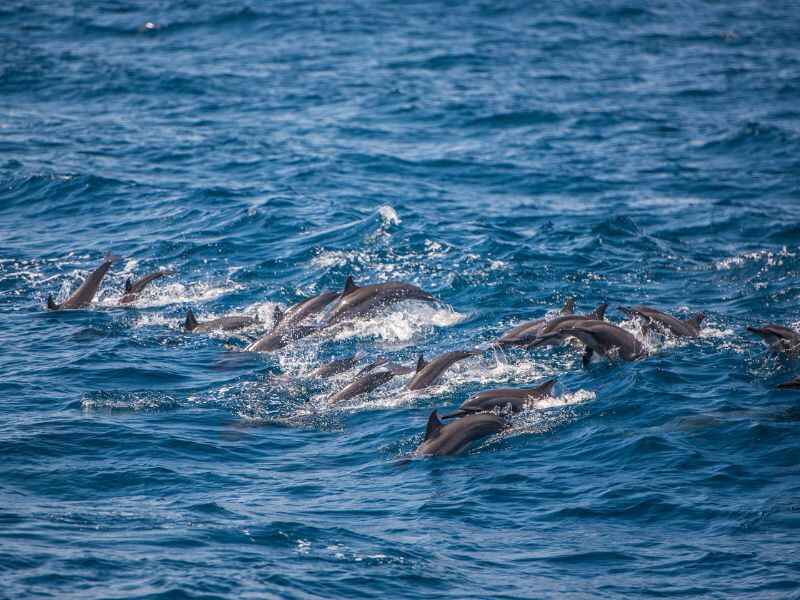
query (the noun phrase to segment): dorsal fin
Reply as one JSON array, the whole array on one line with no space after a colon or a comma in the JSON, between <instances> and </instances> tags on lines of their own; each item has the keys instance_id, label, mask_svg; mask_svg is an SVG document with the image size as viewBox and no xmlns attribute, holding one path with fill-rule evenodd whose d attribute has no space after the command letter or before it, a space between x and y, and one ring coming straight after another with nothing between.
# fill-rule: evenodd
<instances>
[{"instance_id":1,"label":"dorsal fin","mask_svg":"<svg viewBox=\"0 0 800 600\"><path fill-rule=\"evenodd\" d=\"M418 372L422 370L428 363L425 361L423 353L420 353L418 359L416 366L416 372Z\"/></svg>"},{"instance_id":2,"label":"dorsal fin","mask_svg":"<svg viewBox=\"0 0 800 600\"><path fill-rule=\"evenodd\" d=\"M572 296L566 298L564 305L559 313L562 315L572 315L574 310L574 306L575 300Z\"/></svg>"},{"instance_id":3,"label":"dorsal fin","mask_svg":"<svg viewBox=\"0 0 800 600\"><path fill-rule=\"evenodd\" d=\"M685 322L698 328L699 330L700 325L705 318L705 314L703 312L699 312L688 319Z\"/></svg>"},{"instance_id":4,"label":"dorsal fin","mask_svg":"<svg viewBox=\"0 0 800 600\"><path fill-rule=\"evenodd\" d=\"M59 306L55 301L52 295L53 294L49 294L47 298L47 308L50 310L58 310Z\"/></svg>"},{"instance_id":5,"label":"dorsal fin","mask_svg":"<svg viewBox=\"0 0 800 600\"><path fill-rule=\"evenodd\" d=\"M273 312L273 326L277 325L281 322L285 315L284 311L280 307L276 306Z\"/></svg>"},{"instance_id":6,"label":"dorsal fin","mask_svg":"<svg viewBox=\"0 0 800 600\"><path fill-rule=\"evenodd\" d=\"M536 392L541 392L542 394L551 395L554 386L556 382L556 379L552 379L545 382L533 390Z\"/></svg>"},{"instance_id":7,"label":"dorsal fin","mask_svg":"<svg viewBox=\"0 0 800 600\"><path fill-rule=\"evenodd\" d=\"M195 329L199 324L191 308L187 312L184 328L189 331Z\"/></svg>"},{"instance_id":8,"label":"dorsal fin","mask_svg":"<svg viewBox=\"0 0 800 600\"><path fill-rule=\"evenodd\" d=\"M124 287L125 294L126 293L130 293L132 289L132 281L130 277L128 277L125 282Z\"/></svg>"},{"instance_id":9,"label":"dorsal fin","mask_svg":"<svg viewBox=\"0 0 800 600\"><path fill-rule=\"evenodd\" d=\"M428 420L425 433L424 441L437 437L444 425L437 415L437 411L433 410Z\"/></svg>"},{"instance_id":10,"label":"dorsal fin","mask_svg":"<svg viewBox=\"0 0 800 600\"><path fill-rule=\"evenodd\" d=\"M354 292L360 288L354 283L353 275L348 275L342 295L345 296Z\"/></svg>"},{"instance_id":11,"label":"dorsal fin","mask_svg":"<svg viewBox=\"0 0 800 600\"><path fill-rule=\"evenodd\" d=\"M590 314L591 317L597 320L603 320L604 318L605 312L608 306L608 303L600 303Z\"/></svg>"}]
</instances>

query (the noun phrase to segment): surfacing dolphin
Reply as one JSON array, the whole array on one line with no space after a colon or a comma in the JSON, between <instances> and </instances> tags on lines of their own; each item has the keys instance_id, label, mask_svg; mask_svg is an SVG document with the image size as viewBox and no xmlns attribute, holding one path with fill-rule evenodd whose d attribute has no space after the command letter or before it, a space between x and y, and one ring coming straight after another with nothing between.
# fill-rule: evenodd
<instances>
[{"instance_id":1,"label":"surfacing dolphin","mask_svg":"<svg viewBox=\"0 0 800 600\"><path fill-rule=\"evenodd\" d=\"M484 351L478 350L470 351L458 351L448 352L440 355L428 362L424 361L424 356L420 353L416 368L416 373L406 385L406 389L411 390L419 390L435 384L446 370L456 362L472 356L480 355Z\"/></svg>"},{"instance_id":2,"label":"surfacing dolphin","mask_svg":"<svg viewBox=\"0 0 800 600\"><path fill-rule=\"evenodd\" d=\"M306 326L301 326L302 322L309 317L320 312L340 295L336 293L325 291L318 295L294 305L285 311L275 310L274 325L272 330L250 344L246 347L244 351L259 352L269 352L285 347L289 342L299 339L317 331L318 327Z\"/></svg>"},{"instance_id":3,"label":"surfacing dolphin","mask_svg":"<svg viewBox=\"0 0 800 600\"><path fill-rule=\"evenodd\" d=\"M501 346L514 345L523 345L541 333L541 331L548 321L547 317L535 320L527 321L507 331L497 338L494 343ZM568 296L558 316L568 316L573 314L574 308L574 298Z\"/></svg>"},{"instance_id":4,"label":"surfacing dolphin","mask_svg":"<svg viewBox=\"0 0 800 600\"><path fill-rule=\"evenodd\" d=\"M352 276L348 276L344 289L338 302L332 310L326 321L325 326L330 326L354 318L368 315L381 308L403 300L420 300L430 302L437 301L431 294L412 284L400 282L391 282L360 287L355 284Z\"/></svg>"},{"instance_id":5,"label":"surfacing dolphin","mask_svg":"<svg viewBox=\"0 0 800 600\"><path fill-rule=\"evenodd\" d=\"M250 326L259 322L257 318L246 316L233 316L223 317L204 322L199 322L191 309L188 309L186 319L184 325L184 330L188 332L196 333L214 331L212 330L232 331L244 328Z\"/></svg>"},{"instance_id":6,"label":"surfacing dolphin","mask_svg":"<svg viewBox=\"0 0 800 600\"><path fill-rule=\"evenodd\" d=\"M357 374L355 379L341 390L328 398L328 404L334 404L367 393L388 382L396 375L406 374L413 371L413 369L391 362L384 358L379 358L368 365Z\"/></svg>"},{"instance_id":7,"label":"surfacing dolphin","mask_svg":"<svg viewBox=\"0 0 800 600\"><path fill-rule=\"evenodd\" d=\"M322 379L328 378L347 371L355 367L363 356L363 352L359 351L351 355L321 365L309 373L309 378Z\"/></svg>"},{"instance_id":8,"label":"surfacing dolphin","mask_svg":"<svg viewBox=\"0 0 800 600\"><path fill-rule=\"evenodd\" d=\"M631 361L640 358L645 354L645 350L641 343L631 334L620 327L604 321L582 321L562 330L546 335L557 336L561 339L565 336L576 337L586 348L582 360L583 367L588 366L593 354L609 357L616 351L620 357L627 361ZM546 343L545 335L533 345Z\"/></svg>"},{"instance_id":9,"label":"surfacing dolphin","mask_svg":"<svg viewBox=\"0 0 800 600\"><path fill-rule=\"evenodd\" d=\"M152 282L162 277L175 274L175 270L161 270L148 274L133 282L130 277L125 281L124 294L119 301L120 304L127 304L135 301L140 293Z\"/></svg>"},{"instance_id":10,"label":"surfacing dolphin","mask_svg":"<svg viewBox=\"0 0 800 600\"><path fill-rule=\"evenodd\" d=\"M394 377L394 373L387 370L376 370L359 376L353 381L338 392L328 398L328 404L335 404L369 392L386 383Z\"/></svg>"},{"instance_id":11,"label":"surfacing dolphin","mask_svg":"<svg viewBox=\"0 0 800 600\"><path fill-rule=\"evenodd\" d=\"M770 350L777 353L784 352L796 352L800 351L800 334L793 330L783 326L775 324L770 324L760 327L747 326L747 330L761 337L763 342L768 346Z\"/></svg>"},{"instance_id":12,"label":"surfacing dolphin","mask_svg":"<svg viewBox=\"0 0 800 600\"><path fill-rule=\"evenodd\" d=\"M789 381L782 383L777 386L780 389L800 389L800 377L797 377Z\"/></svg>"},{"instance_id":13,"label":"surfacing dolphin","mask_svg":"<svg viewBox=\"0 0 800 600\"><path fill-rule=\"evenodd\" d=\"M559 333L564 329L568 328L578 323L590 321L603 321L607 307L607 303L600 303L590 314L580 315L566 315L557 317L548 321L541 327L536 330L532 330L529 336L527 331L519 337L520 343L524 344L527 348L560 343L566 336L550 335Z\"/></svg>"},{"instance_id":14,"label":"surfacing dolphin","mask_svg":"<svg viewBox=\"0 0 800 600\"><path fill-rule=\"evenodd\" d=\"M390 371L393 375L403 375L415 372L415 368L405 366L389 361L384 357L380 357L366 366L357 373L357 377L377 368Z\"/></svg>"},{"instance_id":15,"label":"surfacing dolphin","mask_svg":"<svg viewBox=\"0 0 800 600\"><path fill-rule=\"evenodd\" d=\"M685 320L680 320L673 316L651 307L638 305L631 307L620 306L618 309L628 317L640 317L649 324L654 324L676 336L683 337L697 337L700 332L701 324L705 317L704 313L700 312Z\"/></svg>"},{"instance_id":16,"label":"surfacing dolphin","mask_svg":"<svg viewBox=\"0 0 800 600\"><path fill-rule=\"evenodd\" d=\"M465 400L456 411L446 415L442 415L442 419L458 418L469 414L481 412L488 412L498 409L502 410L508 407L512 413L517 413L534 403L538 399L551 396L556 380L552 379L536 387L519 389L513 388L501 388L484 391L476 394Z\"/></svg>"},{"instance_id":17,"label":"surfacing dolphin","mask_svg":"<svg viewBox=\"0 0 800 600\"><path fill-rule=\"evenodd\" d=\"M486 437L500 432L507 427L507 422L499 416L493 413L481 413L471 414L445 424L438 418L436 409L430 415L426 428L425 437L413 454L420 456L432 456L455 455L462 453L474 443Z\"/></svg>"},{"instance_id":18,"label":"surfacing dolphin","mask_svg":"<svg viewBox=\"0 0 800 600\"><path fill-rule=\"evenodd\" d=\"M81 285L68 299L58 305L51 294L48 295L47 302L47 308L50 310L55 310L76 309L88 306L92 301L97 292L102 281L114 261L119 259L120 257L112 255L109 251L105 256L102 263L91 273Z\"/></svg>"}]
</instances>

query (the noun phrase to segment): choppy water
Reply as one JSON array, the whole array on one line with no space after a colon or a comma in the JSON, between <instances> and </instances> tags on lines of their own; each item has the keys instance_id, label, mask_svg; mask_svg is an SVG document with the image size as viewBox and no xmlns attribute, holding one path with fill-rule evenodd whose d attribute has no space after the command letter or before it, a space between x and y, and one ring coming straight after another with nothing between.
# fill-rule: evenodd
<instances>
[{"instance_id":1,"label":"choppy water","mask_svg":"<svg viewBox=\"0 0 800 600\"><path fill-rule=\"evenodd\" d=\"M464 3L48 2L9 1L0 6L0 402L0 596L103 597L469 598L798 597L800 572L800 395L773 387L798 372L796 364L769 357L743 326L766 321L800 325L800 182L800 13L793 2L598 3ZM488 341L512 325L558 308L568 294L586 311L597 303L649 303L681 315L705 309L709 325L697 341L647 339L649 356L638 363L582 367L576 348L495 354L460 362L436 388L415 395L401 392L402 380L337 409L326 407L324 397L352 375L324 384L302 377L322 361L358 350L403 361ZM233 313L263 316L326 288L339 289L351 272L359 283L405 279L434 292L443 305L401 304L381 316L263 357L229 351L246 343L238 335L183 335L179 323L190 306L203 318ZM528 386L557 375L559 399L516 418L511 431L458 458L402 461L419 442L432 407L451 408L476 391L499 385ZM109 249L121 255L91 311L45 312L46 293L66 297ZM125 277L171 266L179 275L157 282L131 310L116 307Z\"/></svg>"}]
</instances>

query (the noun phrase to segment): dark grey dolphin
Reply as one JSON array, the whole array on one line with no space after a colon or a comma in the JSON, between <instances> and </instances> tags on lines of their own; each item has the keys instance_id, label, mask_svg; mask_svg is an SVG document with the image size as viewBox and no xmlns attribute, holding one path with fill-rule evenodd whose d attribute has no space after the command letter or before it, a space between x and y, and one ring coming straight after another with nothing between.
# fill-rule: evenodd
<instances>
[{"instance_id":1,"label":"dark grey dolphin","mask_svg":"<svg viewBox=\"0 0 800 600\"><path fill-rule=\"evenodd\" d=\"M306 326L300 326L300 323L309 317L320 312L340 295L333 292L325 291L317 296L307 299L289 308L286 312L282 312L278 309L275 310L275 324L272 330L246 347L244 351L263 352L273 351L284 347L291 341L299 339L317 331L318 327Z\"/></svg>"},{"instance_id":2,"label":"dark grey dolphin","mask_svg":"<svg viewBox=\"0 0 800 600\"><path fill-rule=\"evenodd\" d=\"M786 327L774 324L769 324L762 327L756 327L748 326L747 330L761 337L763 342L774 352L795 352L800 351L800 333Z\"/></svg>"},{"instance_id":3,"label":"dark grey dolphin","mask_svg":"<svg viewBox=\"0 0 800 600\"><path fill-rule=\"evenodd\" d=\"M119 260L119 257L113 255L109 252L105 256L102 263L91 273L77 290L63 303L57 304L51 294L48 295L47 302L47 308L51 310L58 310L82 308L88 306L92 301L99 288L101 282L115 260Z\"/></svg>"},{"instance_id":4,"label":"dark grey dolphin","mask_svg":"<svg viewBox=\"0 0 800 600\"><path fill-rule=\"evenodd\" d=\"M468 449L473 443L491 435L498 433L507 427L506 421L493 413L484 413L470 414L445 425L438 417L435 409L430 415L427 425L424 439L413 453L418 456L430 456L457 455Z\"/></svg>"},{"instance_id":5,"label":"dark grey dolphin","mask_svg":"<svg viewBox=\"0 0 800 600\"><path fill-rule=\"evenodd\" d=\"M644 346L631 334L618 326L604 321L582 321L556 332L545 335L550 336L555 336L560 339L566 336L575 337L587 347L583 356L583 365L587 367L593 354L596 353L602 356L607 356L612 350L617 349L620 357L627 361L636 360L645 354Z\"/></svg>"},{"instance_id":6,"label":"dark grey dolphin","mask_svg":"<svg viewBox=\"0 0 800 600\"><path fill-rule=\"evenodd\" d=\"M603 321L607 307L607 303L600 303L591 313L584 315L566 315L557 317L545 323L542 327L528 335L524 332L520 337L520 341L530 348L545 345L557 344L564 340L564 336L550 335L557 333L577 323L589 321Z\"/></svg>"},{"instance_id":7,"label":"dark grey dolphin","mask_svg":"<svg viewBox=\"0 0 800 600\"><path fill-rule=\"evenodd\" d=\"M356 317L368 315L378 309L403 300L412 299L433 302L437 302L434 297L415 285L399 282L376 284L360 287L354 284L353 277L349 276L346 281L345 287L338 302L334 307L327 319L325 326L329 326Z\"/></svg>"},{"instance_id":8,"label":"dark grey dolphin","mask_svg":"<svg viewBox=\"0 0 800 600\"><path fill-rule=\"evenodd\" d=\"M184 325L184 330L190 332L196 333L214 331L212 330L234 331L252 325L259 322L257 318L245 316L232 316L219 318L205 322L199 322L191 309L188 309L186 319Z\"/></svg>"},{"instance_id":9,"label":"dark grey dolphin","mask_svg":"<svg viewBox=\"0 0 800 600\"><path fill-rule=\"evenodd\" d=\"M507 407L514 413L518 413L534 400L552 395L552 390L557 380L552 379L534 388L500 388L481 392L472 396L462 403L457 411L441 417L443 419L461 417L472 413L492 411L496 408L501 410Z\"/></svg>"},{"instance_id":10,"label":"dark grey dolphin","mask_svg":"<svg viewBox=\"0 0 800 600\"><path fill-rule=\"evenodd\" d=\"M706 315L701 312L696 314L689 319L683 320L678 319L668 314L651 307L638 305L633 307L620 306L619 310L630 317L639 317L645 320L646 322L655 324L677 336L682 337L698 337L701 324Z\"/></svg>"},{"instance_id":11,"label":"dark grey dolphin","mask_svg":"<svg viewBox=\"0 0 800 600\"><path fill-rule=\"evenodd\" d=\"M494 343L501 346L508 345L521 345L526 343L533 337L537 336L548 321L545 317L531 321L527 321L503 333ZM563 307L560 312L560 316L567 316L573 314L574 306L574 299L568 296Z\"/></svg>"},{"instance_id":12,"label":"dark grey dolphin","mask_svg":"<svg viewBox=\"0 0 800 600\"><path fill-rule=\"evenodd\" d=\"M470 351L458 351L448 352L440 355L428 362L425 361L421 353L417 362L416 373L406 385L406 389L411 390L417 390L425 388L435 384L446 370L456 362L471 356L479 355L483 352L479 350L474 350Z\"/></svg>"},{"instance_id":13,"label":"dark grey dolphin","mask_svg":"<svg viewBox=\"0 0 800 600\"><path fill-rule=\"evenodd\" d=\"M364 354L359 351L349 356L329 362L318 367L309 374L310 378L324 379L347 371L356 366Z\"/></svg>"},{"instance_id":14,"label":"dark grey dolphin","mask_svg":"<svg viewBox=\"0 0 800 600\"><path fill-rule=\"evenodd\" d=\"M133 282L130 277L126 280L124 289L125 293L119 301L120 304L127 304L135 301L140 293L152 282L162 277L175 274L175 270L162 270L153 272Z\"/></svg>"},{"instance_id":15,"label":"dark grey dolphin","mask_svg":"<svg viewBox=\"0 0 800 600\"><path fill-rule=\"evenodd\" d=\"M387 370L374 370L360 376L342 389L328 398L328 404L335 404L369 392L386 383L394 377L394 373Z\"/></svg>"},{"instance_id":16,"label":"dark grey dolphin","mask_svg":"<svg viewBox=\"0 0 800 600\"><path fill-rule=\"evenodd\" d=\"M797 377L789 381L782 383L777 386L780 389L800 389L800 377Z\"/></svg>"}]
</instances>

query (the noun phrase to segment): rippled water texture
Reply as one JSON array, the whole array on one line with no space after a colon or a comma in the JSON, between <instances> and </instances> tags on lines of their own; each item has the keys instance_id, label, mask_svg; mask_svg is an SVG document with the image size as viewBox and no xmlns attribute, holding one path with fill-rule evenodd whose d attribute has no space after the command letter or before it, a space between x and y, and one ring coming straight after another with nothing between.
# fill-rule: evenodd
<instances>
[{"instance_id":1,"label":"rippled water texture","mask_svg":"<svg viewBox=\"0 0 800 600\"><path fill-rule=\"evenodd\" d=\"M0 5L0 490L0 597L264 598L792 598L800 594L800 393L774 388L800 372L796 361L770 356L744 326L772 321L800 327L800 12L793 2L583 2L319 3L167 0L64 2L8 0ZM577 346L487 353L457 363L434 388L409 394L401 376L370 394L333 407L325 399L353 378L353 371L324 382L307 377L319 363L357 351L408 365L424 355L484 345L512 325L556 311L570 294L582 313L607 300L610 318L643 338L649 355L634 363L597 362L583 369ZM266 355L238 352L271 321L273 312L326 289L340 290L349 273L360 283L407 280L435 294L441 304L410 302ZM409 460L433 408L450 411L472 393L498 386L531 386L556 376L558 396L513 418L511 428L459 457ZM616 307L648 303L683 317L704 309L708 324L697 340L648 337ZM46 312L47 293L64 300L109 250L120 255L90 310ZM189 307L203 320L233 313L260 317L262 323L241 333L183 334L181 324ZM124 280L161 267L178 273L156 282L129 308L118 307Z\"/></svg>"}]
</instances>

